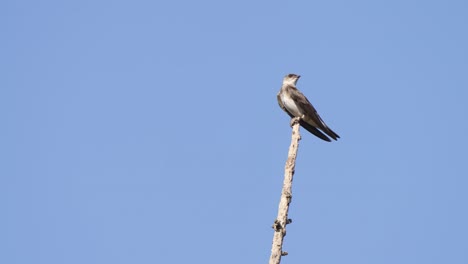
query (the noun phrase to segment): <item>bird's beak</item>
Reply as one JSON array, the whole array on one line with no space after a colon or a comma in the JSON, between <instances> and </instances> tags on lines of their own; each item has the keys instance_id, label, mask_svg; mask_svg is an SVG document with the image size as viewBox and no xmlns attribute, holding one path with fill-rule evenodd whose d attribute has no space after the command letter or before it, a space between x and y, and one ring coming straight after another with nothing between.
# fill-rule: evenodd
<instances>
[{"instance_id":1,"label":"bird's beak","mask_svg":"<svg viewBox=\"0 0 468 264\"><path fill-rule=\"evenodd\" d=\"M301 76L299 74L297 78L299 79Z\"/></svg>"}]
</instances>

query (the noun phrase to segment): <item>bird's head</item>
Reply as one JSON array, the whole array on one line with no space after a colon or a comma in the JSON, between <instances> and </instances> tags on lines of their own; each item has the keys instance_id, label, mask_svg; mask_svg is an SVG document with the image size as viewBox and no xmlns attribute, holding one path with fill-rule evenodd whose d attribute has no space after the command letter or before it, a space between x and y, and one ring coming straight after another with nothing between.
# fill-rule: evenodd
<instances>
[{"instance_id":1,"label":"bird's head","mask_svg":"<svg viewBox=\"0 0 468 264\"><path fill-rule=\"evenodd\" d=\"M295 86L297 82L300 77L300 75L294 74L287 74L284 78L283 80L283 84L286 84Z\"/></svg>"}]
</instances>

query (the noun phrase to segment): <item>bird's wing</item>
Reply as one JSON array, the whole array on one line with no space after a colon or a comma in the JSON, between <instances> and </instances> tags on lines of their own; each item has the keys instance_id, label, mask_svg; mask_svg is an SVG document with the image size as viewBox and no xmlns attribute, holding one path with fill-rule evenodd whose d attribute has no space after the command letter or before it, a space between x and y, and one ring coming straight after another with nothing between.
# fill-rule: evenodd
<instances>
[{"instance_id":1,"label":"bird's wing","mask_svg":"<svg viewBox=\"0 0 468 264\"><path fill-rule=\"evenodd\" d=\"M324 134L318 129L315 127L311 125L305 121L301 119L300 120L300 125L312 134L325 141L331 142L331 140Z\"/></svg>"},{"instance_id":2,"label":"bird's wing","mask_svg":"<svg viewBox=\"0 0 468 264\"><path fill-rule=\"evenodd\" d=\"M306 112L306 115L305 115L307 123L310 123L310 125L315 126L327 134L327 135L336 140L339 136L327 126L311 103L308 100L297 88L291 88L290 91L291 98L296 102L298 106Z\"/></svg>"}]
</instances>

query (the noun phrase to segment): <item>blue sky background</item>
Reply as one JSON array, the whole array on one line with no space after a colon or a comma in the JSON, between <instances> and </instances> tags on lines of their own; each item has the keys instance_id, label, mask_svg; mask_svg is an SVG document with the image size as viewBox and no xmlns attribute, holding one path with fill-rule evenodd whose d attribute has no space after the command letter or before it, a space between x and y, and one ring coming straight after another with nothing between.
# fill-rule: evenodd
<instances>
[{"instance_id":1,"label":"blue sky background","mask_svg":"<svg viewBox=\"0 0 468 264\"><path fill-rule=\"evenodd\" d=\"M70 264L99 263L268 263L273 233L272 224L276 216L290 136L289 118L277 107L276 96L285 73L302 74L298 87L306 94L328 125L342 137L338 142L325 143L303 130L296 170L288 231L283 249L290 253L281 263L354 263L359 264L468 263L468 138L468 3L464 1L50 1L6 1L0 2L0 72L0 118L2 126L0 133L0 263Z\"/></svg>"}]
</instances>

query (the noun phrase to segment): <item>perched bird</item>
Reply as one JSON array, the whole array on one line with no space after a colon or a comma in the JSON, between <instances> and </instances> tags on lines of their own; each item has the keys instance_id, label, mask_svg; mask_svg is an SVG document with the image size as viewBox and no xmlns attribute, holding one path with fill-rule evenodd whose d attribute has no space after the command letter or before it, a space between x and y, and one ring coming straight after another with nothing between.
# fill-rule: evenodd
<instances>
[{"instance_id":1,"label":"perched bird","mask_svg":"<svg viewBox=\"0 0 468 264\"><path fill-rule=\"evenodd\" d=\"M300 118L299 122L301 126L314 135L325 141L331 141L330 138L336 140L340 137L326 125L308 99L296 88L296 84L300 76L295 74L289 74L284 77L281 89L277 95L277 99L280 107L292 118L296 117Z\"/></svg>"}]
</instances>

